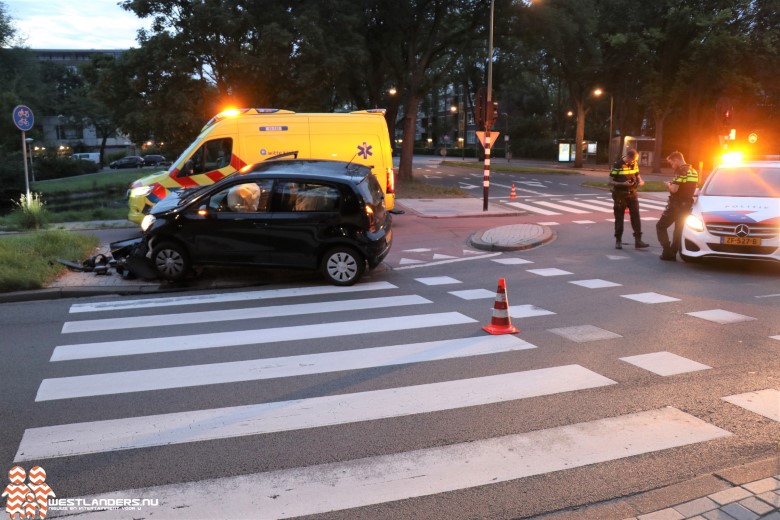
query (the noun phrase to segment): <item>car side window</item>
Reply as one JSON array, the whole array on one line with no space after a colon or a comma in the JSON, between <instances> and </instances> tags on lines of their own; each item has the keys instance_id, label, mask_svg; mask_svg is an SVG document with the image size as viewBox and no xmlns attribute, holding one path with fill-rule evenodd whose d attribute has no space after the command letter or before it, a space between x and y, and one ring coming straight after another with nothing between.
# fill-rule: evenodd
<instances>
[{"instance_id":1,"label":"car side window","mask_svg":"<svg viewBox=\"0 0 780 520\"><path fill-rule=\"evenodd\" d=\"M212 140L205 143L194 153L188 163L191 161L192 165L191 169L182 172L184 176L200 174L220 169L231 164L232 156L232 150L233 142L232 138L221 138Z\"/></svg>"},{"instance_id":2,"label":"car side window","mask_svg":"<svg viewBox=\"0 0 780 520\"><path fill-rule=\"evenodd\" d=\"M280 182L274 195L274 207L276 211L283 212L332 212L338 209L340 193L337 187L314 182L304 182L285 181Z\"/></svg>"},{"instance_id":3,"label":"car side window","mask_svg":"<svg viewBox=\"0 0 780 520\"><path fill-rule=\"evenodd\" d=\"M270 196L273 185L273 180L269 179L255 182L248 182L234 185L215 194L210 198L209 205L210 209L217 212L250 213L261 213L269 211Z\"/></svg>"}]
</instances>

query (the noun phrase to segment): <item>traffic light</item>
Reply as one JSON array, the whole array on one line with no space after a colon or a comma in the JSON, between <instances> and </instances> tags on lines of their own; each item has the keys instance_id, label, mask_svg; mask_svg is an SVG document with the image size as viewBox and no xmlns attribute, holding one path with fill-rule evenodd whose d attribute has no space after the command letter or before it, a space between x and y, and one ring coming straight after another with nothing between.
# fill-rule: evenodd
<instances>
[{"instance_id":1,"label":"traffic light","mask_svg":"<svg viewBox=\"0 0 780 520\"><path fill-rule=\"evenodd\" d=\"M497 120L499 115L498 106L498 102L493 100L491 102L491 106L488 108L486 116L486 128L491 128Z\"/></svg>"}]
</instances>

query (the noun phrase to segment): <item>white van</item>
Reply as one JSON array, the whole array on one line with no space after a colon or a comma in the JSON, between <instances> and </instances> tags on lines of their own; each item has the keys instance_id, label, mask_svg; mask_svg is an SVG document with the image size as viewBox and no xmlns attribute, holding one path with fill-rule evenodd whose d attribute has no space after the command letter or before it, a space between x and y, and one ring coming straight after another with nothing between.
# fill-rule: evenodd
<instances>
[{"instance_id":1,"label":"white van","mask_svg":"<svg viewBox=\"0 0 780 520\"><path fill-rule=\"evenodd\" d=\"M70 157L73 159L91 161L97 164L100 164L100 153L75 153Z\"/></svg>"},{"instance_id":2,"label":"white van","mask_svg":"<svg viewBox=\"0 0 780 520\"><path fill-rule=\"evenodd\" d=\"M347 113L296 113L288 110L251 108L221 112L206 124L197 138L167 170L139 179L130 185L128 220L140 223L153 206L172 191L211 184L245 166L263 161L273 157L286 156L290 158L337 160L369 166L385 194L385 201L388 211L394 207L394 175L391 146L383 109L364 110Z\"/></svg>"}]
</instances>

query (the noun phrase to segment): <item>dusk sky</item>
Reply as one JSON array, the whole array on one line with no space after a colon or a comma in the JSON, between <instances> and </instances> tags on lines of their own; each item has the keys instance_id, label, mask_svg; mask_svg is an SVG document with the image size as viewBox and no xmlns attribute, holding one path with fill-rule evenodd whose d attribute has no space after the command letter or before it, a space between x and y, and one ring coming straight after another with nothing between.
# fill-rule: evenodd
<instances>
[{"instance_id":1,"label":"dusk sky","mask_svg":"<svg viewBox=\"0 0 780 520\"><path fill-rule=\"evenodd\" d=\"M136 39L136 31L140 28L149 26L149 21L140 19L119 7L118 0L0 0L7 6L7 10L20 36L24 38L23 46L36 49L122 49L138 46Z\"/></svg>"}]
</instances>

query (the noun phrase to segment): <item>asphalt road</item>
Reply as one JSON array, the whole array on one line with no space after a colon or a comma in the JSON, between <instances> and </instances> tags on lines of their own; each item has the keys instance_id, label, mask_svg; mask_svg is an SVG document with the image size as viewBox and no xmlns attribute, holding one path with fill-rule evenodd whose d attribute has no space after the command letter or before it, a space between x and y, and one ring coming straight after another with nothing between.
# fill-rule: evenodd
<instances>
[{"instance_id":1,"label":"asphalt road","mask_svg":"<svg viewBox=\"0 0 780 520\"><path fill-rule=\"evenodd\" d=\"M160 499L161 506L106 514L118 518L215 518L272 518L284 514L319 514L318 518L526 518L615 499L775 455L780 423L746 406L780 389L779 267L760 264L660 262L660 248L614 250L609 212L569 213L540 205L555 213L481 219L421 219L405 214L395 220L396 243L386 268L373 272L352 292L307 293L319 280L277 284L240 291L192 293L135 298L96 298L1 305L0 320L3 357L0 458L4 467L41 465L57 497L70 498L109 493L111 497ZM536 249L490 255L470 249L466 238L476 229L517 222L546 222L557 232L556 240ZM505 278L512 321L521 331L485 344L499 278ZM554 183L532 188L558 201L602 198L604 193ZM644 224L649 231L660 211L647 209ZM201 415L210 409L221 409L219 417Z\"/></svg>"}]
</instances>

